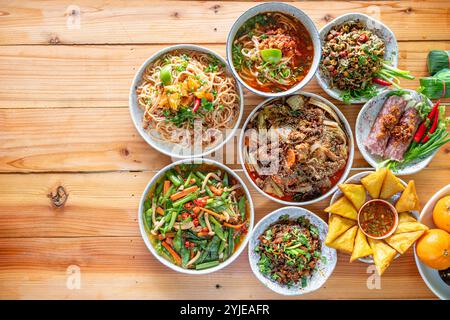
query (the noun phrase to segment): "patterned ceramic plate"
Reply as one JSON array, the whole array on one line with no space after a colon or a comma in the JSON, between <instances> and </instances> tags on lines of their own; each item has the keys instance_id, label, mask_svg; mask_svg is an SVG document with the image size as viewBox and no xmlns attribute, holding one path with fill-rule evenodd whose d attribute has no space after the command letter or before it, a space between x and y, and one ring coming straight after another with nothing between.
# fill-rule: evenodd
<instances>
[{"instance_id":1,"label":"patterned ceramic plate","mask_svg":"<svg viewBox=\"0 0 450 320\"><path fill-rule=\"evenodd\" d=\"M367 138L376 119L378 114L382 108L388 94L394 90L390 90L382 93L368 101L361 109L356 120L355 131L357 146L364 158L372 167L377 168L380 163L385 160L379 156L373 155L367 150L363 143ZM437 152L437 150L426 158L415 161L394 173L397 175L402 175L413 174L418 172L427 166ZM415 100L420 101L421 97L416 91L406 89L402 89L410 93ZM432 102L427 98L427 102L431 107Z\"/></svg>"},{"instance_id":2,"label":"patterned ceramic plate","mask_svg":"<svg viewBox=\"0 0 450 320\"><path fill-rule=\"evenodd\" d=\"M427 285L434 294L443 300L450 300L450 286L443 281L439 275L438 271L430 268L421 262L418 257L416 251L416 243L414 246L414 254L416 263L420 274ZM438 200L445 196L450 195L450 184L444 187L435 194L433 196L426 204L422 210L418 221L426 225L430 228L436 228L436 227L433 221L433 216L432 212Z\"/></svg>"},{"instance_id":3,"label":"patterned ceramic plate","mask_svg":"<svg viewBox=\"0 0 450 320\"><path fill-rule=\"evenodd\" d=\"M384 40L385 44L385 53L384 58L386 61L390 61L393 67L397 67L398 59L398 47L396 38L393 32L386 26L382 23L374 19L367 15L358 13L350 13L341 16L333 20L324 26L319 33L319 35L323 48L325 37L334 26L340 25L350 20L360 21L365 24L366 28ZM330 87L328 78L323 73L319 66L316 76L319 84L326 93L332 97L340 101L343 101L342 96L342 91L338 89ZM361 98L363 99L352 99L348 102L351 104L360 104L365 102L369 99ZM376 85L379 93L387 89L385 87Z\"/></svg>"},{"instance_id":4,"label":"patterned ceramic plate","mask_svg":"<svg viewBox=\"0 0 450 320\"><path fill-rule=\"evenodd\" d=\"M299 207L283 207L265 216L256 226L253 231L249 241L249 260L251 268L256 277L267 287L275 292L285 295L300 295L314 291L321 287L332 273L336 265L337 259L336 250L323 245L328 231L328 226L323 220L313 213L306 209ZM259 236L271 225L277 222L282 215L288 215L290 220L295 220L303 216L309 219L310 222L317 227L319 231L319 235L322 245L322 257L326 257L322 260L319 260L312 275L308 280L306 287L302 288L298 285L289 287L281 285L265 276L260 272L257 264L260 258L259 254L255 252L255 248L259 243Z\"/></svg>"},{"instance_id":5,"label":"patterned ceramic plate","mask_svg":"<svg viewBox=\"0 0 450 320\"><path fill-rule=\"evenodd\" d=\"M345 183L352 183L359 184L362 178L373 172L374 171L367 171L361 172L356 174L345 181ZM344 196L342 192L339 188L333 195L330 201L330 206L341 197ZM385 200L394 205L395 205L401 194L401 192L397 193L390 198ZM359 258L358 260L365 263L374 264L372 255L367 257ZM410 213L418 220L419 215L419 211L411 211ZM366 202L372 199L366 190ZM399 179L403 186L407 187L407 183L401 179ZM401 254L397 254L395 258L398 258Z\"/></svg>"}]
</instances>

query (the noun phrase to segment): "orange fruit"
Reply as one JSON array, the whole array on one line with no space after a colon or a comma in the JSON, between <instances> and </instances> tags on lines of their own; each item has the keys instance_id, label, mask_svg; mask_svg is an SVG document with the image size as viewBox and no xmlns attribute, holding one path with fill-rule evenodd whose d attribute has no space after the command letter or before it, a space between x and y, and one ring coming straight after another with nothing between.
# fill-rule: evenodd
<instances>
[{"instance_id":1,"label":"orange fruit","mask_svg":"<svg viewBox=\"0 0 450 320\"><path fill-rule=\"evenodd\" d=\"M420 260L425 264L431 268L439 270L443 270L450 267L450 234L443 230L439 229L430 229L417 241L416 248L416 252Z\"/></svg>"},{"instance_id":2,"label":"orange fruit","mask_svg":"<svg viewBox=\"0 0 450 320\"><path fill-rule=\"evenodd\" d=\"M449 195L440 199L436 204L433 211L433 220L436 226L440 229L450 232L450 195Z\"/></svg>"}]
</instances>

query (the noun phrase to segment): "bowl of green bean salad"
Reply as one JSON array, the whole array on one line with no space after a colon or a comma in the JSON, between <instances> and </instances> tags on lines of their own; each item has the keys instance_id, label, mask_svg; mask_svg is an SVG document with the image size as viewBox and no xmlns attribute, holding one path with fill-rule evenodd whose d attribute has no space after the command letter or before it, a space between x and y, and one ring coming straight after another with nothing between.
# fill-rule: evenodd
<instances>
[{"instance_id":1,"label":"bowl of green bean salad","mask_svg":"<svg viewBox=\"0 0 450 320\"><path fill-rule=\"evenodd\" d=\"M208 159L185 159L170 164L157 173L150 181L145 189L140 202L139 211L139 225L142 237L149 250L161 263L178 272L192 274L205 274L214 272L225 267L234 261L244 249L248 241L248 234L252 230L254 222L254 212L252 200L249 191L239 176L226 166L216 161Z\"/></svg>"}]
</instances>

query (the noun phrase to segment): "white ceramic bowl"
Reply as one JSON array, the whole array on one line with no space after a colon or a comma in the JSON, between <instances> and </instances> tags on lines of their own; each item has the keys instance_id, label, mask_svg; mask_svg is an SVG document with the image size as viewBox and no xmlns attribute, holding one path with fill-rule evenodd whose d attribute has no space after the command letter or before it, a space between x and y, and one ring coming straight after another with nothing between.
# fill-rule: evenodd
<instances>
[{"instance_id":1,"label":"white ceramic bowl","mask_svg":"<svg viewBox=\"0 0 450 320\"><path fill-rule=\"evenodd\" d=\"M319 33L321 44L323 46L325 41L325 37L333 27L340 25L348 21L354 20L363 22L368 30L370 30L385 41L385 52L384 59L391 62L392 67L397 67L398 61L398 46L396 38L393 32L385 25L379 21L367 15L359 13L349 13L336 18L324 26ZM324 91L330 96L340 101L343 101L342 96L342 91L336 88L331 88L327 76L323 74L323 73L319 67L316 75L317 81ZM358 104L366 102L368 99L363 98L361 99L351 99L349 104ZM386 91L386 87L376 85L378 92Z\"/></svg>"},{"instance_id":2,"label":"white ceramic bowl","mask_svg":"<svg viewBox=\"0 0 450 320\"><path fill-rule=\"evenodd\" d=\"M300 207L285 207L274 211L266 216L257 223L250 238L248 254L251 268L253 272L260 282L270 289L277 293L285 295L300 295L315 291L321 287L331 275L337 263L337 254L335 249L327 247L324 243L328 229L328 225L319 217L310 211ZM293 286L289 288L281 285L263 275L259 270L258 263L260 256L255 250L259 243L258 237L271 225L277 222L281 216L287 214L291 221L303 216L309 219L310 222L317 227L319 231L319 235L322 245L322 254L325 258L325 261L319 260L314 271L305 288L298 286Z\"/></svg>"},{"instance_id":3,"label":"white ceramic bowl","mask_svg":"<svg viewBox=\"0 0 450 320\"><path fill-rule=\"evenodd\" d=\"M361 179L374 171L365 171L356 174L346 180L344 183L360 184ZM336 192L333 195L330 201L330 206L336 201L344 195L340 189L338 188ZM395 207L395 204L399 198L402 192L398 192L398 193L394 195L388 199L384 199ZM370 264L374 264L372 256L364 257L358 259L359 261ZM419 215L419 211L411 211L410 213L417 219ZM366 189L366 202L372 199ZM399 179L401 184L406 187L407 183L401 179ZM395 258L399 258L400 254L397 254Z\"/></svg>"},{"instance_id":4,"label":"white ceramic bowl","mask_svg":"<svg viewBox=\"0 0 450 320\"><path fill-rule=\"evenodd\" d=\"M430 268L421 262L417 255L416 250L416 243L414 246L414 253L415 259L419 272L423 279L426 284L433 293L438 297L443 300L450 300L450 286L445 283L440 277L437 270ZM433 221L433 210L438 200L445 196L450 195L450 183L437 192L433 196L426 204L422 210L420 216L419 221L427 226L431 229L436 227Z\"/></svg>"},{"instance_id":5,"label":"white ceramic bowl","mask_svg":"<svg viewBox=\"0 0 450 320\"><path fill-rule=\"evenodd\" d=\"M240 98L239 111L235 124L231 130L226 130L224 139L212 146L203 150L192 147L183 148L178 144L157 139L147 132L142 126L142 122L144 111L138 106L136 89L142 82L142 76L147 66L165 54L175 50L188 50L206 53L216 58L226 66L228 76L233 77L230 69L224 58L209 49L199 46L187 44L181 44L167 47L155 53L142 64L136 73L132 82L129 95L129 111L134 124L141 137L151 146L160 152L172 157L180 159L184 158L201 157L209 154L219 149L224 145L234 136L242 118L244 107L244 101L242 88L236 80L236 89Z\"/></svg>"},{"instance_id":6,"label":"white ceramic bowl","mask_svg":"<svg viewBox=\"0 0 450 320\"><path fill-rule=\"evenodd\" d=\"M293 93L302 88L312 79L319 65L321 54L321 45L319 39L319 33L313 21L301 10L293 6L286 3L276 2L267 2L255 6L249 9L238 18L233 25L228 35L226 47L227 57L231 70L235 76L244 87L255 94L267 97L278 97L287 95ZM314 49L314 58L310 70L303 80L296 85L286 91L274 93L260 91L250 86L240 77L233 64L232 53L232 48L234 39L241 26L252 17L265 12L280 12L292 16L302 23L309 33L310 34Z\"/></svg>"},{"instance_id":7,"label":"white ceramic bowl","mask_svg":"<svg viewBox=\"0 0 450 320\"><path fill-rule=\"evenodd\" d=\"M198 159L186 159L177 161L168 165L159 171L150 181L145 188L140 201L138 215L138 221L141 235L149 251L163 264L171 269L181 273L190 274L209 274L224 268L233 262L242 252L245 248L249 240L250 234L254 224L254 208L250 192L239 176L233 171L224 165L214 160L196 158ZM248 233L234 254L226 260L215 267L202 270L197 270L185 269L174 264L157 253L156 250L152 244L146 231L143 221L144 203L149 192L153 189L156 182L170 169L181 164L188 164L193 163L199 164L203 163L215 166L225 171L230 176L236 179L242 187L248 200L249 214L249 224Z\"/></svg>"},{"instance_id":8,"label":"white ceramic bowl","mask_svg":"<svg viewBox=\"0 0 450 320\"><path fill-rule=\"evenodd\" d=\"M388 90L369 100L361 109L356 120L355 131L357 145L364 158L372 167L376 168L385 160L379 156L371 154L366 148L363 143L367 138L377 117L378 114L382 108L388 94L395 90ZM407 175L417 173L426 167L430 162L438 150L436 151L424 159L416 160L409 165L394 173L397 175ZM410 93L415 100L420 101L421 97L416 91L407 89L402 89ZM431 107L432 102L427 98L427 102Z\"/></svg>"},{"instance_id":9,"label":"white ceramic bowl","mask_svg":"<svg viewBox=\"0 0 450 320\"><path fill-rule=\"evenodd\" d=\"M307 201L297 202L281 200L268 194L258 187L249 174L245 166L245 160L243 154L245 131L249 122L250 122L258 111L270 102L280 98L271 98L264 101L254 108L246 120L243 126L243 130L241 132L239 140L239 153L240 161L247 179L250 181L254 188L264 196L279 203L287 205L296 205L300 206L307 205L318 202L326 198L336 191L338 184L342 183L347 178L352 166L354 155L354 143L352 130L346 118L336 106L324 98L313 93L301 92L295 93L301 95L308 97L312 97L321 101L332 108L341 121L348 136L349 154L345 169L341 177L333 187L324 194L319 197Z\"/></svg>"}]
</instances>

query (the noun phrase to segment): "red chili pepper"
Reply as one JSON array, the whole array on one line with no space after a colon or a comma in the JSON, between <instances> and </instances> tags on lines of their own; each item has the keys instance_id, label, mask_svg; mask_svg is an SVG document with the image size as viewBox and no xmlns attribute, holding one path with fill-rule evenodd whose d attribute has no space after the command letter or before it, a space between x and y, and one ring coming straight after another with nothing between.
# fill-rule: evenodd
<instances>
[{"instance_id":1,"label":"red chili pepper","mask_svg":"<svg viewBox=\"0 0 450 320\"><path fill-rule=\"evenodd\" d=\"M434 133L437 127L439 118L439 112L437 111L434 116L433 122L431 127L426 136L423 138L422 143L426 143L430 138L430 135Z\"/></svg>"},{"instance_id":2,"label":"red chili pepper","mask_svg":"<svg viewBox=\"0 0 450 320\"><path fill-rule=\"evenodd\" d=\"M198 198L200 199L195 199L194 202L197 206L204 207L206 204L206 199L202 198Z\"/></svg>"},{"instance_id":3,"label":"red chili pepper","mask_svg":"<svg viewBox=\"0 0 450 320\"><path fill-rule=\"evenodd\" d=\"M186 212L185 212L181 214L181 218L184 220L186 220L189 216L190 215Z\"/></svg>"},{"instance_id":4,"label":"red chili pepper","mask_svg":"<svg viewBox=\"0 0 450 320\"><path fill-rule=\"evenodd\" d=\"M201 100L199 98L195 98L193 109L192 111L194 112L197 111L201 103Z\"/></svg>"},{"instance_id":5,"label":"red chili pepper","mask_svg":"<svg viewBox=\"0 0 450 320\"><path fill-rule=\"evenodd\" d=\"M434 117L438 109L439 103L440 105L440 100L438 100L433 107L427 117L427 119L422 122L419 127L415 134L414 139L415 142L418 143L421 141L424 136L425 133L430 121L434 120Z\"/></svg>"},{"instance_id":6,"label":"red chili pepper","mask_svg":"<svg viewBox=\"0 0 450 320\"><path fill-rule=\"evenodd\" d=\"M368 40L368 36L365 34L361 34L358 38L358 42L360 43L364 43Z\"/></svg>"},{"instance_id":7,"label":"red chili pepper","mask_svg":"<svg viewBox=\"0 0 450 320\"><path fill-rule=\"evenodd\" d=\"M185 241L185 247L188 248L190 247L190 245L189 241Z\"/></svg>"},{"instance_id":8,"label":"red chili pepper","mask_svg":"<svg viewBox=\"0 0 450 320\"><path fill-rule=\"evenodd\" d=\"M193 221L194 226L197 227L199 225L199 221L196 217Z\"/></svg>"},{"instance_id":9,"label":"red chili pepper","mask_svg":"<svg viewBox=\"0 0 450 320\"><path fill-rule=\"evenodd\" d=\"M339 54L339 56L345 58L343 57L347 57L348 53L345 49L343 52L342 50Z\"/></svg>"},{"instance_id":10,"label":"red chili pepper","mask_svg":"<svg viewBox=\"0 0 450 320\"><path fill-rule=\"evenodd\" d=\"M372 79L373 82L383 86L391 86L391 83L385 80L378 78L375 77L373 78Z\"/></svg>"},{"instance_id":11,"label":"red chili pepper","mask_svg":"<svg viewBox=\"0 0 450 320\"><path fill-rule=\"evenodd\" d=\"M209 232L209 229L207 227L203 227L201 231L202 232Z\"/></svg>"}]
</instances>

